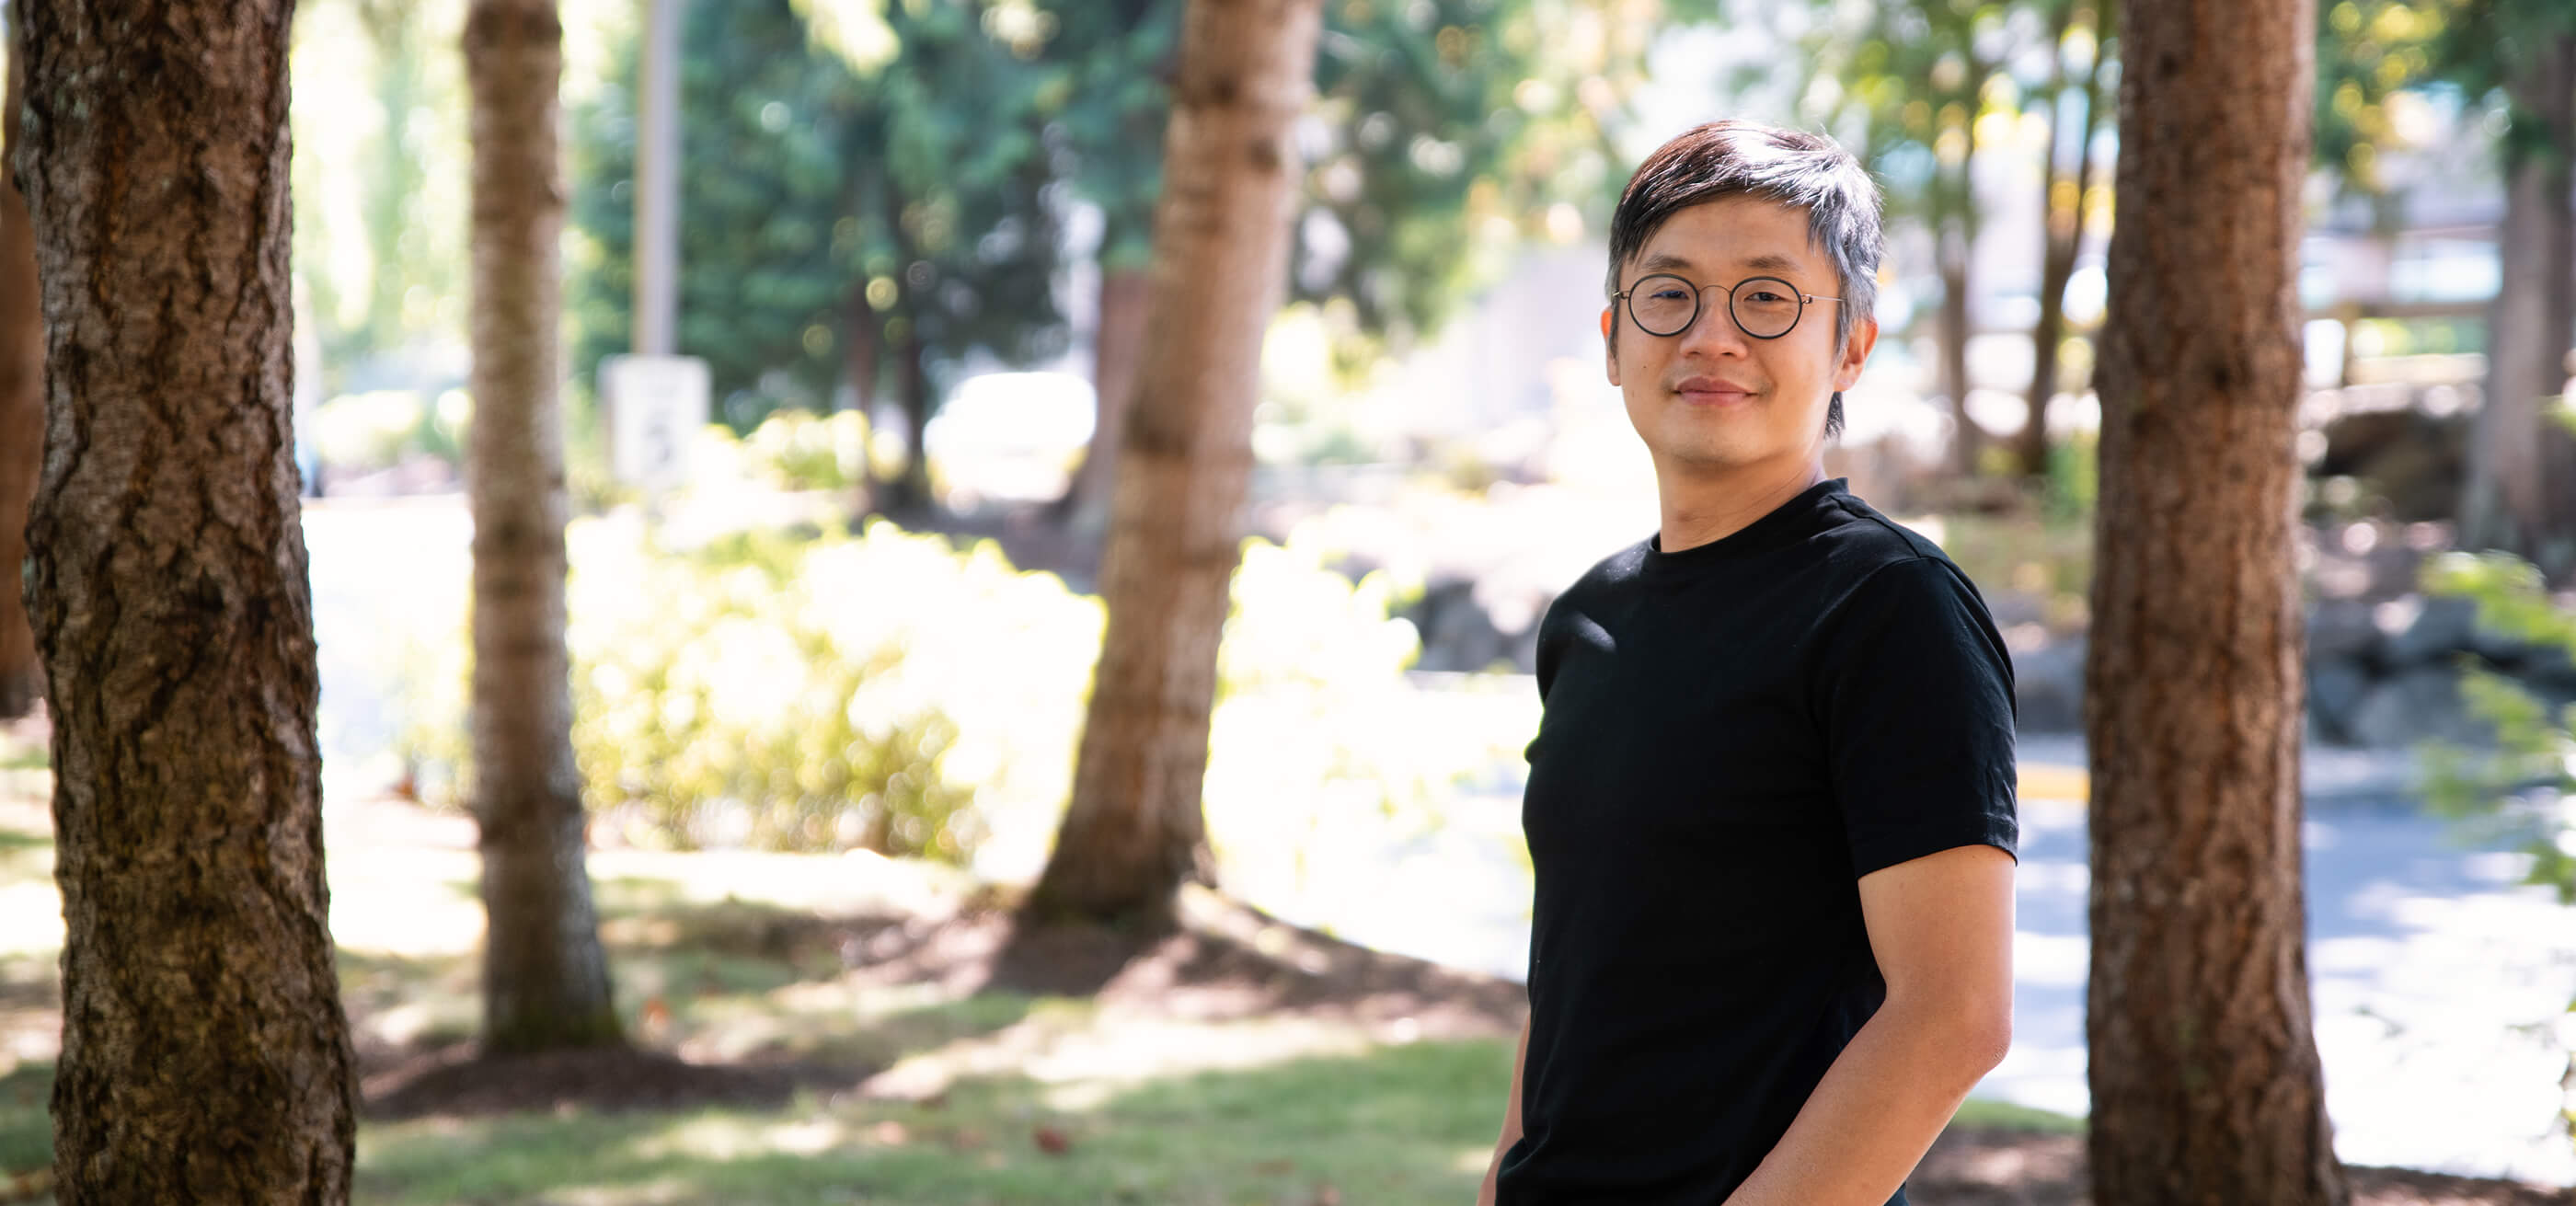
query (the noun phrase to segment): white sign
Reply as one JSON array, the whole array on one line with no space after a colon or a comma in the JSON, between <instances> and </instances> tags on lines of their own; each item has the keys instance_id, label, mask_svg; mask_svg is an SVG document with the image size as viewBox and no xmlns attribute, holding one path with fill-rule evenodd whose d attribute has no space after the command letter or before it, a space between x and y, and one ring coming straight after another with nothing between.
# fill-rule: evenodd
<instances>
[{"instance_id":1,"label":"white sign","mask_svg":"<svg viewBox=\"0 0 2576 1206\"><path fill-rule=\"evenodd\" d=\"M600 365L601 391L610 426L612 473L650 496L667 493L688 481L688 454L696 434L710 419L710 386L706 362L696 357L619 355L604 357Z\"/></svg>"}]
</instances>

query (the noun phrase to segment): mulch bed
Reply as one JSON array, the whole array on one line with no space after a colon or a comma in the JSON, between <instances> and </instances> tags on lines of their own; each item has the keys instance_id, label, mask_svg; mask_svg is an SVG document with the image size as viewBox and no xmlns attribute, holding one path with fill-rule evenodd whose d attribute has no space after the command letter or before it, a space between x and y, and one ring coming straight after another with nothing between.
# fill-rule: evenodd
<instances>
[{"instance_id":1,"label":"mulch bed","mask_svg":"<svg viewBox=\"0 0 2576 1206\"><path fill-rule=\"evenodd\" d=\"M429 1116L472 1117L521 1112L559 1112L577 1109L591 1112L670 1111L709 1105L772 1109L789 1105L800 1088L829 1092L851 1090L870 1070L809 1063L694 1064L664 1053L621 1047L488 1057L475 1054L469 1044L434 1052L366 1078L362 1085L365 1117L399 1119Z\"/></svg>"}]
</instances>

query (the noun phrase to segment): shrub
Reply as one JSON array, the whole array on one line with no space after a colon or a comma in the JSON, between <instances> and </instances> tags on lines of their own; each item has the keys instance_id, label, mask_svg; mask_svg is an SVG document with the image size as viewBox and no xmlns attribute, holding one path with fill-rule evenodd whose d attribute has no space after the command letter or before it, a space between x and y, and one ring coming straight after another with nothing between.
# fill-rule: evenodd
<instances>
[{"instance_id":1,"label":"shrub","mask_svg":"<svg viewBox=\"0 0 2576 1206\"><path fill-rule=\"evenodd\" d=\"M860 534L741 534L686 554L653 548L639 522L624 517L575 521L570 603L576 751L590 808L635 841L676 848L742 844L797 851L861 847L965 863L998 826L1011 826L1021 864L1041 855L1070 792L1073 758L1103 623L1102 606L1048 574L1016 572L989 541L966 550L877 521ZM1411 624L1388 616L1392 583L1381 573L1354 582L1323 568L1315 548L1247 543L1225 638L1205 795L1211 841L1221 852L1252 853L1372 826L1400 837L1441 823L1439 804L1460 781L1517 755L1535 699L1429 700L1403 674L1419 650ZM465 642L461 637L413 661L404 756L419 769L424 797L452 803L463 783Z\"/></svg>"},{"instance_id":2,"label":"shrub","mask_svg":"<svg viewBox=\"0 0 2576 1206\"><path fill-rule=\"evenodd\" d=\"M910 535L881 522L857 537L840 530L806 542L772 534L740 535L688 554L655 550L632 521L577 521L567 640L574 661L575 749L589 806L636 841L679 848L741 844L798 851L860 847L963 863L983 835L979 794L1061 796L1101 612L1050 575L1016 573L989 543L960 555L939 537ZM462 723L466 644L460 637L443 667L414 681L452 684L450 692L411 691L406 757L424 770L425 795L452 803L468 781Z\"/></svg>"},{"instance_id":3,"label":"shrub","mask_svg":"<svg viewBox=\"0 0 2576 1206\"><path fill-rule=\"evenodd\" d=\"M2426 797L2440 811L2480 838L2505 840L2534 860L2527 881L2553 887L2563 903L2576 904L2576 704L2555 710L2511 677L2475 665L2465 668L2460 689L2473 714L2495 726L2497 746L2489 752L2437 746L2426 749ZM2449 553L2430 560L2422 573L2427 592L2474 600L2482 628L2537 649L2557 648L2576 660L2576 613L2551 601L2536 567L2510 555Z\"/></svg>"}]
</instances>

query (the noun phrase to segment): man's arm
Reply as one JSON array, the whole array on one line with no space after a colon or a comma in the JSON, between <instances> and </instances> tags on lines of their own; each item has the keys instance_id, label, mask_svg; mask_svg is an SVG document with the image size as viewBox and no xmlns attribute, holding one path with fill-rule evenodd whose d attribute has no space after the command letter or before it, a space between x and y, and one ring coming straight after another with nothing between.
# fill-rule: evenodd
<instances>
[{"instance_id":1,"label":"man's arm","mask_svg":"<svg viewBox=\"0 0 2576 1206\"><path fill-rule=\"evenodd\" d=\"M1525 1021L1515 1060L1506 1113L1495 1149L1477 1199L1478 1206L1492 1206L1496 1201L1500 1160L1522 1135L1522 1083L1529 1038L1529 1024Z\"/></svg>"},{"instance_id":2,"label":"man's arm","mask_svg":"<svg viewBox=\"0 0 2576 1206\"><path fill-rule=\"evenodd\" d=\"M1947 850L1875 871L1858 882L1867 936L1888 988L1885 1002L1839 1055L1773 1150L1727 1201L1728 1206L1881 1206L1903 1183L1977 1081L2003 1058L2010 1043L2014 859L1993 846L1973 845Z\"/></svg>"}]
</instances>

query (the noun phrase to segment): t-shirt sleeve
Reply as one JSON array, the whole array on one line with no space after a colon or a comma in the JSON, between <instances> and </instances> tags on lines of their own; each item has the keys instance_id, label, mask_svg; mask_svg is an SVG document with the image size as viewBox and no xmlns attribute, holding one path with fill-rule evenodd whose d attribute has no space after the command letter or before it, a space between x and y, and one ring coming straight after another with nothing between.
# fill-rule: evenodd
<instances>
[{"instance_id":1,"label":"t-shirt sleeve","mask_svg":"<svg viewBox=\"0 0 2576 1206\"><path fill-rule=\"evenodd\" d=\"M1958 569L1939 558L1920 557L1880 567L1853 590L1822 629L1816 696L1832 784L1845 824L1855 877L1953 847L1985 843L2017 856L2015 720L2011 662L1982 601Z\"/></svg>"}]
</instances>

